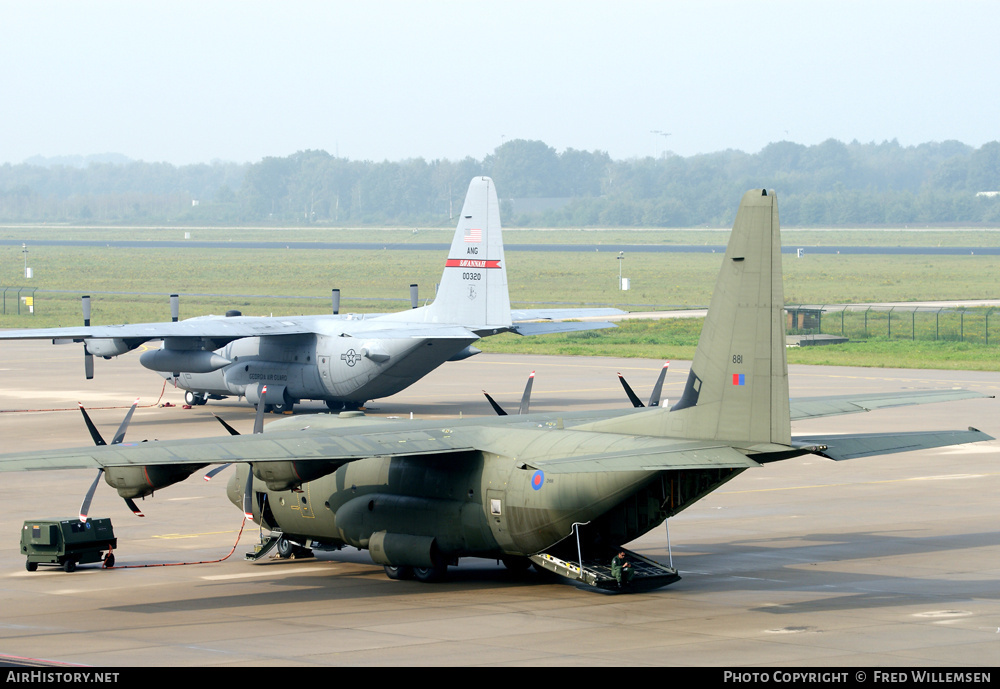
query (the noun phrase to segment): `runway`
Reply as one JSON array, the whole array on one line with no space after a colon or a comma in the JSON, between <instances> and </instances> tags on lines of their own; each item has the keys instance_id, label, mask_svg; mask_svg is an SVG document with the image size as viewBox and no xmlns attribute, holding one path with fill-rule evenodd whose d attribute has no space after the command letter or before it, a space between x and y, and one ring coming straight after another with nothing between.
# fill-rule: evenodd
<instances>
[{"instance_id":1,"label":"runway","mask_svg":"<svg viewBox=\"0 0 1000 689\"><path fill-rule=\"evenodd\" d=\"M648 594L607 595L528 575L514 575L492 561L464 560L440 585L388 580L365 552L348 549L316 559L244 562L258 534L250 524L231 558L216 564L132 568L25 571L17 537L25 518L73 518L94 473L89 470L0 474L0 655L92 666L714 666L718 667L995 666L1000 645L1000 535L996 497L1000 492L1000 441L839 463L809 456L749 470L669 522L669 540L663 526L627 547L679 568L682 581ZM163 380L141 367L135 354L98 362L95 380L84 380L81 345L53 346L37 342L4 342L0 348L0 435L4 452L87 445L91 442L76 405L87 405L104 436L111 437L132 400L141 397L128 440L223 435L212 411L247 433L253 425L253 408L231 400L183 410L181 392L168 387L156 407ZM614 372L621 371L641 398L648 395L662 361L483 354L444 366L399 395L373 403L370 414L420 418L492 415L481 389L510 409L516 408L527 373L536 370L531 411L628 406ZM222 559L234 546L243 517L224 497L225 473L210 484L195 476L140 503L147 516L137 520L107 485L100 485L91 515L112 518L119 541L116 564L132 566ZM792 396L959 386L1000 395L1000 374L988 373L792 366L790 372ZM999 400L981 399L793 423L793 434L977 428L1000 438ZM672 362L663 396L677 399L687 375L688 362Z\"/></svg>"}]
</instances>

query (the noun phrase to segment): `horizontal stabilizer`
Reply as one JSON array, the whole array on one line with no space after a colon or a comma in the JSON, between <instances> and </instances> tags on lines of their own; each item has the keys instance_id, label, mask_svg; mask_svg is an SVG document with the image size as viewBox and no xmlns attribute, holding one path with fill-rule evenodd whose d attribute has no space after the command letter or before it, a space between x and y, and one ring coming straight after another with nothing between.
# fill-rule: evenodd
<instances>
[{"instance_id":1,"label":"horizontal stabilizer","mask_svg":"<svg viewBox=\"0 0 1000 689\"><path fill-rule=\"evenodd\" d=\"M511 310L511 317L514 322L541 320L559 320L593 318L604 318L614 316L627 316L628 312L615 308L582 308L560 309L545 309Z\"/></svg>"},{"instance_id":2,"label":"horizontal stabilizer","mask_svg":"<svg viewBox=\"0 0 1000 689\"><path fill-rule=\"evenodd\" d=\"M886 408L977 398L990 398L994 396L959 388L936 390L923 390L889 393L856 394L830 397L800 398L791 399L791 420L797 420L871 411Z\"/></svg>"},{"instance_id":3,"label":"horizontal stabilizer","mask_svg":"<svg viewBox=\"0 0 1000 689\"><path fill-rule=\"evenodd\" d=\"M890 454L991 440L995 438L976 429L971 428L966 431L951 431L896 433L856 434L798 437L793 437L793 445L801 447L809 447L813 453L837 461L877 455Z\"/></svg>"},{"instance_id":4,"label":"horizontal stabilizer","mask_svg":"<svg viewBox=\"0 0 1000 689\"><path fill-rule=\"evenodd\" d=\"M528 336L545 334L574 332L612 328L618 327L612 322L594 322L566 321L554 322L539 322L519 323L512 326L512 331L520 335Z\"/></svg>"},{"instance_id":5,"label":"horizontal stabilizer","mask_svg":"<svg viewBox=\"0 0 1000 689\"><path fill-rule=\"evenodd\" d=\"M681 443L676 447L645 448L563 458L532 464L550 473L580 473L693 470L728 468L749 468L761 465L742 453L728 446L710 446L693 443L691 448L684 448Z\"/></svg>"}]
</instances>

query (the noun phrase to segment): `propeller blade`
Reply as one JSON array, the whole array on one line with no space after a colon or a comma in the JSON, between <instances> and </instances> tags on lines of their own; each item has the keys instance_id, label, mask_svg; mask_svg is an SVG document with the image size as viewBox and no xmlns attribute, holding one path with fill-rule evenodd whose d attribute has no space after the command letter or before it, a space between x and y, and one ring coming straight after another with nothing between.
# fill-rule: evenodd
<instances>
[{"instance_id":1,"label":"propeller blade","mask_svg":"<svg viewBox=\"0 0 1000 689\"><path fill-rule=\"evenodd\" d=\"M214 468L204 475L204 480L209 481L216 475L230 466L230 463L226 463ZM238 431L218 416L214 414L213 415L232 436L241 435ZM257 416L261 416L259 412Z\"/></svg>"},{"instance_id":2,"label":"propeller blade","mask_svg":"<svg viewBox=\"0 0 1000 689\"><path fill-rule=\"evenodd\" d=\"M528 413L531 391L535 374L535 371L532 371L528 378L519 407L518 415L523 415Z\"/></svg>"},{"instance_id":3,"label":"propeller blade","mask_svg":"<svg viewBox=\"0 0 1000 689\"><path fill-rule=\"evenodd\" d=\"M266 406L265 400L267 392L267 387L265 384L261 390L260 399L257 406L257 410L253 430L253 434L258 434L263 432L263 416L265 412Z\"/></svg>"},{"instance_id":4,"label":"propeller blade","mask_svg":"<svg viewBox=\"0 0 1000 689\"><path fill-rule=\"evenodd\" d=\"M171 294L170 297L171 319L172 322L177 322L179 319L179 294Z\"/></svg>"},{"instance_id":5,"label":"propeller blade","mask_svg":"<svg viewBox=\"0 0 1000 689\"><path fill-rule=\"evenodd\" d=\"M620 372L618 372L618 377L631 403L637 408L645 406L639 399Z\"/></svg>"},{"instance_id":6,"label":"propeller blade","mask_svg":"<svg viewBox=\"0 0 1000 689\"><path fill-rule=\"evenodd\" d=\"M411 284L410 287L411 309L415 309L418 307L418 284Z\"/></svg>"},{"instance_id":7,"label":"propeller blade","mask_svg":"<svg viewBox=\"0 0 1000 689\"><path fill-rule=\"evenodd\" d=\"M230 463L225 463L214 468L208 472L203 477L205 481L209 481L216 475L230 466Z\"/></svg>"},{"instance_id":8,"label":"propeller blade","mask_svg":"<svg viewBox=\"0 0 1000 689\"><path fill-rule=\"evenodd\" d=\"M506 416L507 412L499 405L495 401L484 389L483 394L484 394L494 410L499 416Z\"/></svg>"},{"instance_id":9,"label":"propeller blade","mask_svg":"<svg viewBox=\"0 0 1000 689\"><path fill-rule=\"evenodd\" d=\"M100 468L95 478L87 492L80 508L79 517L80 521L85 523L87 520L91 503L100 480L104 472L104 468Z\"/></svg>"},{"instance_id":10,"label":"propeller blade","mask_svg":"<svg viewBox=\"0 0 1000 689\"><path fill-rule=\"evenodd\" d=\"M82 404L83 403L78 403L79 407L92 438L97 446L104 446L106 443L89 416Z\"/></svg>"},{"instance_id":11,"label":"propeller blade","mask_svg":"<svg viewBox=\"0 0 1000 689\"><path fill-rule=\"evenodd\" d=\"M223 426L231 435L240 435L240 433L230 425L218 416L214 414L213 415Z\"/></svg>"},{"instance_id":12,"label":"propeller blade","mask_svg":"<svg viewBox=\"0 0 1000 689\"><path fill-rule=\"evenodd\" d=\"M85 367L85 375L87 380L94 379L94 357L87 349L86 341L84 341ZM91 321L91 304L89 295L85 295L81 297L82 303L82 308L84 320L84 326L89 328Z\"/></svg>"},{"instance_id":13,"label":"propeller blade","mask_svg":"<svg viewBox=\"0 0 1000 689\"><path fill-rule=\"evenodd\" d=\"M92 500L104 471L101 467L87 492L80 509L80 522L86 522ZM139 399L137 397L119 427L112 441L112 445L119 444L123 441L127 427L137 406ZM92 438L97 446L103 446L107 444L97 429L81 402L79 407ZM137 516L143 517L143 514L131 499L125 497L125 502Z\"/></svg>"},{"instance_id":14,"label":"propeller blade","mask_svg":"<svg viewBox=\"0 0 1000 689\"><path fill-rule=\"evenodd\" d=\"M131 498L123 498L126 504L137 517L143 517L145 516L135 503Z\"/></svg>"},{"instance_id":15,"label":"propeller blade","mask_svg":"<svg viewBox=\"0 0 1000 689\"><path fill-rule=\"evenodd\" d=\"M249 465L247 480L244 488L243 501L244 513L247 520L253 521L252 501L253 481L253 476L252 465ZM266 406L267 385L262 387L255 418L253 433L258 434L263 432L263 417Z\"/></svg>"},{"instance_id":16,"label":"propeller blade","mask_svg":"<svg viewBox=\"0 0 1000 689\"><path fill-rule=\"evenodd\" d=\"M660 400L662 388L664 381L670 362L668 360L662 368L657 380L652 391L648 406L651 407L656 407L660 406Z\"/></svg>"},{"instance_id":17,"label":"propeller blade","mask_svg":"<svg viewBox=\"0 0 1000 689\"><path fill-rule=\"evenodd\" d=\"M119 444L123 441L127 427L138 404L139 398L136 398L119 427L111 443L112 445Z\"/></svg>"},{"instance_id":18,"label":"propeller blade","mask_svg":"<svg viewBox=\"0 0 1000 689\"><path fill-rule=\"evenodd\" d=\"M246 519L252 522L253 520L252 500L253 482L253 475L252 466L249 466L247 480L245 484L243 496L243 506Z\"/></svg>"}]
</instances>

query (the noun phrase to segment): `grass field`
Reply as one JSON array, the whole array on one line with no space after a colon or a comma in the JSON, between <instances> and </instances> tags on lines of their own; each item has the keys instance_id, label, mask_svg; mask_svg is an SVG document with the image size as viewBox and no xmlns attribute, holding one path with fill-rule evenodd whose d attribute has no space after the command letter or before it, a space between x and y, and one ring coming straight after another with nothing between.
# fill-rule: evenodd
<instances>
[{"instance_id":1,"label":"grass field","mask_svg":"<svg viewBox=\"0 0 1000 689\"><path fill-rule=\"evenodd\" d=\"M292 315L330 312L330 288L342 289L342 311L383 312L408 308L410 283L419 283L422 302L432 299L446 257L441 251L388 251L165 249L82 248L29 245L28 263L35 273L30 282L23 278L24 257L19 246L0 247L0 287L7 287L0 327L15 328L78 325L81 321L79 295L92 294L94 324L156 321L169 319L168 294L180 293L182 318L239 309L248 315ZM631 311L707 306L722 254L627 254L622 267L633 288L625 293L617 289L619 264L613 238L634 243L639 237L668 242L667 231L610 231L609 235L570 231L522 232L514 230L504 234L508 243L531 241L593 241L595 235L610 243L608 252L509 252L506 257L511 298L515 307L616 306ZM786 304L1000 298L1000 256L914 256L809 255L802 258L785 257L784 266ZM918 324L895 320L891 339L877 329L878 317L873 315L867 343L796 350L790 353L790 361L860 365L916 365L997 370L995 344L927 342L908 345L896 339L917 326L926 340L927 317L921 315ZM677 358L691 358L701 323L684 320L672 325L636 321L614 331L533 338L502 337L483 340L484 350ZM860 243L862 234L910 246L938 238L952 246L959 237L975 246L996 245L1000 231L894 232L785 232L786 246L801 233L816 241L837 238L833 243ZM240 238L303 240L310 236L343 235L334 241L368 240L372 235L399 241L449 241L453 231L369 230L362 232L342 230L281 230L239 229ZM181 238L186 230L198 239L232 237L235 230L133 229L128 236ZM122 237L122 229L29 228L35 237L72 234ZM23 302L18 316L15 287L34 287L35 314L29 315ZM723 244L728 232L680 231L677 236L701 237L703 243ZM26 236L27 228L0 228L0 236ZM826 317L823 331L836 332L841 324ZM861 336L853 324L852 338Z\"/></svg>"},{"instance_id":2,"label":"grass field","mask_svg":"<svg viewBox=\"0 0 1000 689\"><path fill-rule=\"evenodd\" d=\"M691 360L696 349L703 319L624 320L616 329L527 338L509 334L483 339L476 347L489 352L630 357L669 360ZM996 371L1000 369L1000 345L950 341L926 341L878 337L863 341L852 341L847 344L788 348L787 353L789 363L799 364Z\"/></svg>"}]
</instances>

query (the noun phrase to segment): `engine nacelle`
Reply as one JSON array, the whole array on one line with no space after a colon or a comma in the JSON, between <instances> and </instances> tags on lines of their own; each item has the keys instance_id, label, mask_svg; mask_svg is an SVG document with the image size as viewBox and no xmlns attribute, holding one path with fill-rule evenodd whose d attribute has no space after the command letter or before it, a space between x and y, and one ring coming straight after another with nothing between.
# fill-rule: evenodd
<instances>
[{"instance_id":1,"label":"engine nacelle","mask_svg":"<svg viewBox=\"0 0 1000 689\"><path fill-rule=\"evenodd\" d=\"M118 467L105 467L105 482L116 490L122 498L137 498L151 495L154 491L182 481L207 465L181 464L169 464L165 465L145 465Z\"/></svg>"},{"instance_id":2,"label":"engine nacelle","mask_svg":"<svg viewBox=\"0 0 1000 689\"><path fill-rule=\"evenodd\" d=\"M253 462L253 472L255 477L264 481L270 491L282 491L297 488L303 483L311 481L336 471L345 462L337 461L324 462L320 461L308 461L304 462L286 461Z\"/></svg>"},{"instance_id":3,"label":"engine nacelle","mask_svg":"<svg viewBox=\"0 0 1000 689\"><path fill-rule=\"evenodd\" d=\"M393 541L389 545L383 544L383 548L403 547L402 542L394 540L405 536L420 538L436 535L435 541L440 551L449 552L463 549L475 549L478 543L473 544L469 537L480 530L477 517L482 511L481 504L447 499L423 498L378 493L358 496L339 507L335 513L336 526L346 543L367 549L378 532L394 534ZM393 559L391 553L384 556L393 564L408 564L422 566L417 563ZM474 528L468 533L463 527L471 524ZM422 540L425 545L430 541Z\"/></svg>"},{"instance_id":4,"label":"engine nacelle","mask_svg":"<svg viewBox=\"0 0 1000 689\"><path fill-rule=\"evenodd\" d=\"M129 345L125 340L117 338L90 338L85 341L85 345L88 352L94 355L104 357L111 357L120 355L132 350L134 347Z\"/></svg>"},{"instance_id":5,"label":"engine nacelle","mask_svg":"<svg viewBox=\"0 0 1000 689\"><path fill-rule=\"evenodd\" d=\"M140 355L140 363L148 369L160 372L175 372L208 373L233 363L228 359L212 351L193 350L157 349L148 351Z\"/></svg>"}]
</instances>

